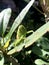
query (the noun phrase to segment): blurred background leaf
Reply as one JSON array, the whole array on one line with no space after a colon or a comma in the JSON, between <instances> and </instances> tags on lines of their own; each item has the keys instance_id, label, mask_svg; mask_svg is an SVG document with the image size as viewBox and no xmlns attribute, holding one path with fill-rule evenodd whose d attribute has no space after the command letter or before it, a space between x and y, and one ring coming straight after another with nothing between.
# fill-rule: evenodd
<instances>
[{"instance_id":1,"label":"blurred background leaf","mask_svg":"<svg viewBox=\"0 0 49 65\"><path fill-rule=\"evenodd\" d=\"M4 65L4 57L2 51L0 51L0 65Z\"/></svg>"},{"instance_id":2,"label":"blurred background leaf","mask_svg":"<svg viewBox=\"0 0 49 65\"><path fill-rule=\"evenodd\" d=\"M49 65L49 63L46 62L40 59L36 59L35 62L36 65Z\"/></svg>"}]
</instances>

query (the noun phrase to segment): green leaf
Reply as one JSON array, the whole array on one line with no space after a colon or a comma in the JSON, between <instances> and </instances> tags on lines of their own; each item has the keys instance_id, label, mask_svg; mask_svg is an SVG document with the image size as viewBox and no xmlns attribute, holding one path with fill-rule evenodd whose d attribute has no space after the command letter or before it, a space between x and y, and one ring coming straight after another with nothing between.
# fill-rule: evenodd
<instances>
[{"instance_id":1,"label":"green leaf","mask_svg":"<svg viewBox=\"0 0 49 65\"><path fill-rule=\"evenodd\" d=\"M42 55L42 51L41 50L38 46L34 46L32 49L32 52L37 55L41 57Z\"/></svg>"},{"instance_id":2,"label":"green leaf","mask_svg":"<svg viewBox=\"0 0 49 65\"><path fill-rule=\"evenodd\" d=\"M49 61L49 52L39 48L38 46L34 46L32 49L32 52L38 56L42 58L47 61Z\"/></svg>"},{"instance_id":3,"label":"green leaf","mask_svg":"<svg viewBox=\"0 0 49 65\"><path fill-rule=\"evenodd\" d=\"M26 42L25 47L26 48L30 46L40 38L49 30L49 22L48 22L42 26L29 36L25 39L25 44Z\"/></svg>"},{"instance_id":4,"label":"green leaf","mask_svg":"<svg viewBox=\"0 0 49 65\"><path fill-rule=\"evenodd\" d=\"M7 54L10 55L15 54L13 53L17 52L21 51L25 44L23 44L19 43L21 44L17 46L8 52Z\"/></svg>"},{"instance_id":5,"label":"green leaf","mask_svg":"<svg viewBox=\"0 0 49 65\"><path fill-rule=\"evenodd\" d=\"M0 13L0 35L3 35L5 32L10 18L11 14L11 10L12 9L8 8L4 10Z\"/></svg>"},{"instance_id":6,"label":"green leaf","mask_svg":"<svg viewBox=\"0 0 49 65\"><path fill-rule=\"evenodd\" d=\"M36 59L35 62L36 65L49 65L49 63L44 61L40 59Z\"/></svg>"},{"instance_id":7,"label":"green leaf","mask_svg":"<svg viewBox=\"0 0 49 65\"><path fill-rule=\"evenodd\" d=\"M48 50L49 48L49 40L47 38L43 37L42 37L38 40L37 41L37 46L39 44L42 48L43 49Z\"/></svg>"},{"instance_id":8,"label":"green leaf","mask_svg":"<svg viewBox=\"0 0 49 65\"><path fill-rule=\"evenodd\" d=\"M4 57L2 52L0 50L0 65L4 65Z\"/></svg>"},{"instance_id":9,"label":"green leaf","mask_svg":"<svg viewBox=\"0 0 49 65\"><path fill-rule=\"evenodd\" d=\"M6 14L4 14L3 23L3 35L4 33L5 32L10 19L11 15L11 9L9 8L8 7L4 13Z\"/></svg>"}]
</instances>

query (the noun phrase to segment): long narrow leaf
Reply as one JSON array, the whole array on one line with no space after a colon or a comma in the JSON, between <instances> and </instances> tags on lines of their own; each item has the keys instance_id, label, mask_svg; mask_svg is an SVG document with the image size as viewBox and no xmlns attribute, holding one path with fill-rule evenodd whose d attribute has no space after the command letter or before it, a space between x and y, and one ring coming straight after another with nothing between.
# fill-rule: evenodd
<instances>
[{"instance_id":1,"label":"long narrow leaf","mask_svg":"<svg viewBox=\"0 0 49 65\"><path fill-rule=\"evenodd\" d=\"M11 38L12 35L15 30L22 21L27 13L34 2L34 0L31 0L25 8L23 9L15 20L10 30L10 31L5 38L5 42L6 41L10 38Z\"/></svg>"},{"instance_id":2,"label":"long narrow leaf","mask_svg":"<svg viewBox=\"0 0 49 65\"><path fill-rule=\"evenodd\" d=\"M7 26L9 22L9 20L11 16L11 9L9 8L7 8L5 12L5 14L3 20L3 35L6 30Z\"/></svg>"},{"instance_id":3,"label":"long narrow leaf","mask_svg":"<svg viewBox=\"0 0 49 65\"><path fill-rule=\"evenodd\" d=\"M13 53L21 51L25 44L20 44L20 45L15 47L15 48L11 50L6 54L10 55L15 54Z\"/></svg>"},{"instance_id":4,"label":"long narrow leaf","mask_svg":"<svg viewBox=\"0 0 49 65\"><path fill-rule=\"evenodd\" d=\"M32 34L28 37L27 36L26 41L25 44L26 42L25 47L29 47L31 45L44 35L49 29L49 22L48 22L42 26L38 29Z\"/></svg>"}]
</instances>

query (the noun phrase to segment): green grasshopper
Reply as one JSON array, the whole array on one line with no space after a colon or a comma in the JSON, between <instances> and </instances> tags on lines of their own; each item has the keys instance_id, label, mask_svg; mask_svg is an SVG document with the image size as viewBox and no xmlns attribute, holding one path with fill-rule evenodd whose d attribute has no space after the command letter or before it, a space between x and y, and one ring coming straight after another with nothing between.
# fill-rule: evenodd
<instances>
[{"instance_id":1,"label":"green grasshopper","mask_svg":"<svg viewBox=\"0 0 49 65\"><path fill-rule=\"evenodd\" d=\"M22 25L21 24L18 28L16 38L17 39L14 43L15 46L22 42L23 42L26 37L26 32L27 32L26 28Z\"/></svg>"},{"instance_id":2,"label":"green grasshopper","mask_svg":"<svg viewBox=\"0 0 49 65\"><path fill-rule=\"evenodd\" d=\"M34 30L27 31L25 27L22 25L21 24L18 28L16 38L17 39L14 43L14 46L18 45L23 42L24 42L24 39L26 39L26 34L32 33L33 31Z\"/></svg>"},{"instance_id":3,"label":"green grasshopper","mask_svg":"<svg viewBox=\"0 0 49 65\"><path fill-rule=\"evenodd\" d=\"M17 32L16 38L10 46L9 48L13 46L14 47L18 46L19 44L24 43L25 38L26 40L26 35L30 33L33 33L33 30L27 31L25 27L23 25L19 25Z\"/></svg>"}]
</instances>

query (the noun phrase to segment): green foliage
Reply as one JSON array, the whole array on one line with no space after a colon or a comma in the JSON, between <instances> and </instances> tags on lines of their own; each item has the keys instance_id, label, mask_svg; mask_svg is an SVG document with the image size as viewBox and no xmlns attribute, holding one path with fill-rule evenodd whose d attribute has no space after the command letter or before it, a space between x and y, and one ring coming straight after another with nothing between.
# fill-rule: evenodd
<instances>
[{"instance_id":1,"label":"green foliage","mask_svg":"<svg viewBox=\"0 0 49 65\"><path fill-rule=\"evenodd\" d=\"M10 41L8 41L12 38L11 37L15 30L22 21L29 10L32 5L34 1L35 0L31 0L33 1L30 1L28 5L24 8L15 20L10 30L7 34L8 35L5 34L7 27L11 14L11 9L10 8L3 10L0 14L0 38L1 36L0 45L0 49L4 55L2 60L2 58L1 57L0 64L0 65L4 65L4 63L8 65L12 65L10 64L15 65L19 65L19 64L16 60L16 59L9 55L8 57L8 47L10 44L9 45ZM19 41L20 44L20 41L18 39L18 42L16 40L17 43L17 45ZM25 26L21 27L24 28L21 30L25 31L23 29L26 29L23 27ZM22 46L18 49L20 50L22 47ZM26 33L27 32L23 33L26 34ZM20 32L22 33L22 31ZM22 34L20 35L22 36ZM21 41L21 38L20 39ZM15 39L14 38L14 40L15 40ZM1 55L2 57L2 54ZM4 59L4 58L5 58L6 59ZM4 61L5 60L5 63Z\"/></svg>"},{"instance_id":2,"label":"green foliage","mask_svg":"<svg viewBox=\"0 0 49 65\"><path fill-rule=\"evenodd\" d=\"M5 32L10 18L11 14L11 9L9 8L7 9L6 9L1 12L0 13L0 35L3 36Z\"/></svg>"},{"instance_id":3,"label":"green foliage","mask_svg":"<svg viewBox=\"0 0 49 65\"><path fill-rule=\"evenodd\" d=\"M49 65L49 42L48 38L44 37L43 35L47 33L48 30L49 32L49 21L43 25L35 31L32 30L28 31L27 31L25 26L21 25L20 25L25 16L34 2L34 0L31 0L28 4L20 13L16 18L13 23L11 28L10 31L8 31L7 35L6 33L5 35L6 31L8 25L11 14L11 9L10 8L6 9L1 12L0 13L0 38L1 36L0 43L0 52L1 50L0 55L0 65L20 65L18 62L18 60L16 58L17 55L19 55L19 53L23 55L23 60L26 56L26 58L29 57L30 58L31 53L34 53L35 54L35 58L36 56L39 57L34 59L32 63L34 65L35 62L36 65L40 65L44 64ZM13 39L13 35L14 33L15 35L14 37ZM17 29L18 26L18 28L17 32L16 29ZM16 35L15 32L16 31L17 33ZM29 61L28 59L28 63L29 65ZM30 47L30 46L31 46L31 50ZM41 59L37 59L39 58L40 58ZM34 46L32 46L30 45L32 45Z\"/></svg>"},{"instance_id":4,"label":"green foliage","mask_svg":"<svg viewBox=\"0 0 49 65\"><path fill-rule=\"evenodd\" d=\"M37 42L38 42L37 46L39 44L43 49L48 50L49 50L49 39L45 37L41 37Z\"/></svg>"}]
</instances>

